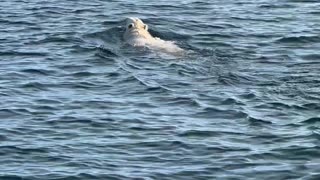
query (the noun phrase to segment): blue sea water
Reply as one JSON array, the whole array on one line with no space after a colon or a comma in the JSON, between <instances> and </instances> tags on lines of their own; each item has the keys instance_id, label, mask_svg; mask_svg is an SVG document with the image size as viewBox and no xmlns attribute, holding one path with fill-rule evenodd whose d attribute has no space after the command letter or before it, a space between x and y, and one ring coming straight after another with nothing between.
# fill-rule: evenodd
<instances>
[{"instance_id":1,"label":"blue sea water","mask_svg":"<svg viewBox=\"0 0 320 180\"><path fill-rule=\"evenodd\" d=\"M320 179L320 11L320 0L227 0L223 1L175 0L135 0L90 0L1 0L0 6L0 180L124 180L131 179L160 180L255 179ZM148 25L152 34L165 40L173 41L188 52L185 56L175 57L142 48L136 48L125 45L122 39L124 18L132 16L141 18Z\"/></svg>"}]
</instances>

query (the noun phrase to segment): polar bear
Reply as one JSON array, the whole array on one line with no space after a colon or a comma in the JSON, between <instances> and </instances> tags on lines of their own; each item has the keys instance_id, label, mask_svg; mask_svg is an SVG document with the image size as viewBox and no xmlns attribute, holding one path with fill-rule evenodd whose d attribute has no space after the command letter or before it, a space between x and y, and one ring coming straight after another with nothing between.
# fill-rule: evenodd
<instances>
[{"instance_id":1,"label":"polar bear","mask_svg":"<svg viewBox=\"0 0 320 180\"><path fill-rule=\"evenodd\" d=\"M124 34L123 37L126 43L137 47L147 47L154 50L160 50L168 53L175 54L180 54L184 51L181 48L174 44L174 42L161 40L160 38L154 37L148 32L148 25L143 23L142 19L131 17L130 17L126 19L126 25L125 27L126 29Z\"/></svg>"}]
</instances>

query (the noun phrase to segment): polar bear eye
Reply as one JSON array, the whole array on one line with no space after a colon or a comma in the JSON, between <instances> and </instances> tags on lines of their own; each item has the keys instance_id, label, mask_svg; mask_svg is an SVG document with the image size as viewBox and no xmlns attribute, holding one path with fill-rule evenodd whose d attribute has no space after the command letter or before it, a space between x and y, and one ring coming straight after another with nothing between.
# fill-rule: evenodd
<instances>
[{"instance_id":1,"label":"polar bear eye","mask_svg":"<svg viewBox=\"0 0 320 180\"><path fill-rule=\"evenodd\" d=\"M134 24L132 23L128 25L128 27L130 30L133 26L134 28Z\"/></svg>"}]
</instances>

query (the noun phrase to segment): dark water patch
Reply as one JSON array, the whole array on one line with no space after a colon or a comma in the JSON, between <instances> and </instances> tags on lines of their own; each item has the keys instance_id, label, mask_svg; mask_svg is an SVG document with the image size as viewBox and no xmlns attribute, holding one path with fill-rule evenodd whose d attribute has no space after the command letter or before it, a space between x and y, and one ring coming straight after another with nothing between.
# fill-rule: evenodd
<instances>
[{"instance_id":1,"label":"dark water patch","mask_svg":"<svg viewBox=\"0 0 320 180\"><path fill-rule=\"evenodd\" d=\"M88 108L92 108L94 109L98 108L99 110L99 108L103 109L112 108L112 107L115 103L111 101L107 100L95 100L81 101L77 100L79 101L73 101L72 104L81 104Z\"/></svg>"},{"instance_id":2,"label":"dark water patch","mask_svg":"<svg viewBox=\"0 0 320 180\"><path fill-rule=\"evenodd\" d=\"M162 134L169 131L173 131L177 128L176 127L168 126L156 127L140 126L139 127L135 126L136 127L131 127L128 129L136 131L140 131L144 133L148 132L148 131L161 133Z\"/></svg>"},{"instance_id":3,"label":"dark water patch","mask_svg":"<svg viewBox=\"0 0 320 180\"><path fill-rule=\"evenodd\" d=\"M78 72L70 74L69 75L69 76L80 77L88 77L96 75L96 73L88 72L84 71L86 72Z\"/></svg>"},{"instance_id":4,"label":"dark water patch","mask_svg":"<svg viewBox=\"0 0 320 180\"><path fill-rule=\"evenodd\" d=\"M72 11L72 13L78 14L82 14L93 13L97 12L97 10L93 8L88 8L84 9L77 9Z\"/></svg>"},{"instance_id":5,"label":"dark water patch","mask_svg":"<svg viewBox=\"0 0 320 180\"><path fill-rule=\"evenodd\" d=\"M66 88L70 87L78 89L88 89L86 90L93 89L99 89L103 87L98 84L93 83L89 82L78 82L77 84L69 83L64 84ZM112 87L109 85L104 85L106 86L102 86L105 87Z\"/></svg>"},{"instance_id":6,"label":"dark water patch","mask_svg":"<svg viewBox=\"0 0 320 180\"><path fill-rule=\"evenodd\" d=\"M198 33L200 34L196 34L196 36L201 37L201 39L205 40L207 40L202 38L208 38L206 39L210 40L211 39L212 41L212 38L230 38L234 36L218 33L210 33L212 34L204 33L206 34L202 33Z\"/></svg>"},{"instance_id":7,"label":"dark water patch","mask_svg":"<svg viewBox=\"0 0 320 180\"><path fill-rule=\"evenodd\" d=\"M213 136L214 137L220 136L220 133L213 131L197 130L190 130L180 133L179 134L180 137L191 137L189 138L195 137L204 138Z\"/></svg>"},{"instance_id":8,"label":"dark water patch","mask_svg":"<svg viewBox=\"0 0 320 180\"><path fill-rule=\"evenodd\" d=\"M7 136L0 134L0 141L4 142L4 141L8 140ZM1 130L0 129L0 131L1 131Z\"/></svg>"},{"instance_id":9,"label":"dark water patch","mask_svg":"<svg viewBox=\"0 0 320 180\"><path fill-rule=\"evenodd\" d=\"M43 69L25 69L21 71L21 72L29 74L38 75L42 75L47 76L55 73L55 71Z\"/></svg>"},{"instance_id":10,"label":"dark water patch","mask_svg":"<svg viewBox=\"0 0 320 180\"><path fill-rule=\"evenodd\" d=\"M23 155L34 154L44 154L48 153L48 149L44 148L28 148L24 147L12 146L6 145L8 146L0 146L1 153L2 155L13 154L19 154Z\"/></svg>"},{"instance_id":11,"label":"dark water patch","mask_svg":"<svg viewBox=\"0 0 320 180\"><path fill-rule=\"evenodd\" d=\"M314 117L307 119L301 122L301 123L308 124L313 124L320 123L320 117Z\"/></svg>"},{"instance_id":12,"label":"dark water patch","mask_svg":"<svg viewBox=\"0 0 320 180\"><path fill-rule=\"evenodd\" d=\"M3 23L4 25L8 24L6 25L13 25L18 26L16 25L21 26L19 25L24 26L36 26L37 24L33 22L27 21L22 21L10 19L11 20L7 19L0 19L0 23Z\"/></svg>"},{"instance_id":13,"label":"dark water patch","mask_svg":"<svg viewBox=\"0 0 320 180\"><path fill-rule=\"evenodd\" d=\"M114 57L118 56L116 52L112 52L115 50L110 50L105 48L104 46L100 46L98 49L97 55L104 58L109 57Z\"/></svg>"},{"instance_id":14,"label":"dark water patch","mask_svg":"<svg viewBox=\"0 0 320 180\"><path fill-rule=\"evenodd\" d=\"M318 11L314 11L308 12L311 14L315 15L319 15L320 14L320 10Z\"/></svg>"},{"instance_id":15,"label":"dark water patch","mask_svg":"<svg viewBox=\"0 0 320 180\"><path fill-rule=\"evenodd\" d=\"M269 125L273 123L271 122L266 120L250 117L247 118L250 124L250 125L257 126Z\"/></svg>"},{"instance_id":16,"label":"dark water patch","mask_svg":"<svg viewBox=\"0 0 320 180\"><path fill-rule=\"evenodd\" d=\"M320 132L317 130L319 130L318 127L312 127L314 128L312 134L311 133L310 138L318 140L320 140Z\"/></svg>"},{"instance_id":17,"label":"dark water patch","mask_svg":"<svg viewBox=\"0 0 320 180\"><path fill-rule=\"evenodd\" d=\"M276 109L289 109L293 108L289 105L284 103L278 102L271 102L267 104L271 107L274 107Z\"/></svg>"},{"instance_id":18,"label":"dark water patch","mask_svg":"<svg viewBox=\"0 0 320 180\"><path fill-rule=\"evenodd\" d=\"M301 57L306 60L314 61L316 62L311 62L316 64L320 63L320 62L318 62L316 61L320 59L320 54L307 54L309 55L305 55Z\"/></svg>"},{"instance_id":19,"label":"dark water patch","mask_svg":"<svg viewBox=\"0 0 320 180\"><path fill-rule=\"evenodd\" d=\"M153 3L152 8L157 9L164 11L169 11L173 10L175 11L180 10L184 10L184 7L182 6L173 5L165 4L154 4ZM144 5L146 6L142 6L142 8L149 8L149 5Z\"/></svg>"},{"instance_id":20,"label":"dark water patch","mask_svg":"<svg viewBox=\"0 0 320 180\"><path fill-rule=\"evenodd\" d=\"M195 2L186 3L189 5L193 7L194 6L211 6L212 4L208 2L200 1L193 1Z\"/></svg>"},{"instance_id":21,"label":"dark water patch","mask_svg":"<svg viewBox=\"0 0 320 180\"><path fill-rule=\"evenodd\" d=\"M133 144L130 145L132 146L142 148L144 147L154 149L156 150L167 151L173 148L175 149L186 150L191 149L191 147L190 145L180 141L173 141L161 140L159 141L149 141L141 142Z\"/></svg>"},{"instance_id":22,"label":"dark water patch","mask_svg":"<svg viewBox=\"0 0 320 180\"><path fill-rule=\"evenodd\" d=\"M194 99L185 97L176 97L174 98L170 98L172 99L163 100L169 105L181 105L185 104L186 105L198 107L200 106L198 102Z\"/></svg>"},{"instance_id":23,"label":"dark water patch","mask_svg":"<svg viewBox=\"0 0 320 180\"><path fill-rule=\"evenodd\" d=\"M58 174L56 173L43 174L31 176L24 176L6 175L0 176L1 179L2 177L7 180L40 180L44 179L51 180L76 180L91 179L102 180L106 179L115 180L121 180L126 179L130 177L125 176L110 174L105 174L97 175L93 173L92 174L88 173L80 173L73 175L65 175L63 172ZM141 180L141 178L130 178L131 179L137 180Z\"/></svg>"},{"instance_id":24,"label":"dark water patch","mask_svg":"<svg viewBox=\"0 0 320 180\"><path fill-rule=\"evenodd\" d=\"M252 99L256 98L256 95L254 93L250 92L248 93L247 93L239 95L240 98L248 99Z\"/></svg>"},{"instance_id":25,"label":"dark water patch","mask_svg":"<svg viewBox=\"0 0 320 180\"><path fill-rule=\"evenodd\" d=\"M276 42L281 43L315 43L320 42L320 36L295 36L297 37L291 36L293 37L283 37L279 39L276 40Z\"/></svg>"},{"instance_id":26,"label":"dark water patch","mask_svg":"<svg viewBox=\"0 0 320 180\"><path fill-rule=\"evenodd\" d=\"M52 111L50 112L57 110L58 110L58 108L51 106L47 106L43 105L39 106L39 105L32 108L39 111Z\"/></svg>"},{"instance_id":27,"label":"dark water patch","mask_svg":"<svg viewBox=\"0 0 320 180\"><path fill-rule=\"evenodd\" d=\"M239 111L230 109L222 110L224 109L219 109L211 107L210 107L202 109L204 110L201 111L203 112L197 113L197 117L208 118L210 119L211 118L213 119L214 118L231 119L239 119L246 118L248 115L244 112Z\"/></svg>"},{"instance_id":28,"label":"dark water patch","mask_svg":"<svg viewBox=\"0 0 320 180\"><path fill-rule=\"evenodd\" d=\"M183 97L167 96L163 96L157 97L159 96L156 96L152 97L153 102L154 100L157 104L160 103L162 105L170 106L174 106L179 104L179 105L191 107L200 107L200 105L198 101L194 98L188 97ZM172 91L169 89L165 89L169 92Z\"/></svg>"},{"instance_id":29,"label":"dark water patch","mask_svg":"<svg viewBox=\"0 0 320 180\"><path fill-rule=\"evenodd\" d=\"M92 42L99 42L114 43L120 43L120 41L125 30L124 28L120 27L114 27L104 31L96 32L84 35L84 39L88 39L90 42L92 39Z\"/></svg>"},{"instance_id":30,"label":"dark water patch","mask_svg":"<svg viewBox=\"0 0 320 180\"><path fill-rule=\"evenodd\" d=\"M107 20L103 21L103 25L107 26L116 27L123 25L124 22L121 22L113 20L107 19L109 20L105 19Z\"/></svg>"},{"instance_id":31,"label":"dark water patch","mask_svg":"<svg viewBox=\"0 0 320 180\"><path fill-rule=\"evenodd\" d=\"M306 67L311 69L318 65L319 63L320 65L320 62L314 61L310 61L312 62L301 62L293 63L289 65L287 65L287 67L302 68L300 67L305 68L306 68Z\"/></svg>"},{"instance_id":32,"label":"dark water patch","mask_svg":"<svg viewBox=\"0 0 320 180\"><path fill-rule=\"evenodd\" d=\"M23 56L38 57L44 57L48 55L47 53L41 52L31 52L15 51L0 51L0 56Z\"/></svg>"},{"instance_id":33,"label":"dark water patch","mask_svg":"<svg viewBox=\"0 0 320 180\"><path fill-rule=\"evenodd\" d=\"M251 84L252 80L247 77L243 76L239 75L241 74L237 74L230 72L226 74L223 74L219 75L218 80L218 82L225 85L229 85L244 84Z\"/></svg>"},{"instance_id":34,"label":"dark water patch","mask_svg":"<svg viewBox=\"0 0 320 180\"><path fill-rule=\"evenodd\" d=\"M48 90L47 84L42 83L38 82L29 82L27 83L26 83L20 86L21 88L26 89L39 91L43 91Z\"/></svg>"},{"instance_id":35,"label":"dark water patch","mask_svg":"<svg viewBox=\"0 0 320 180\"><path fill-rule=\"evenodd\" d=\"M62 71L66 71L70 73L70 72L74 72L85 71L92 66L88 65L89 64L73 64L65 63L67 64L59 65L55 65L55 67L62 70Z\"/></svg>"},{"instance_id":36,"label":"dark water patch","mask_svg":"<svg viewBox=\"0 0 320 180\"><path fill-rule=\"evenodd\" d=\"M289 146L284 148L278 149L276 149L272 150L279 153L283 156L289 157L288 158L288 159L297 160L308 160L310 156L316 157L319 155L319 151L316 149L320 148L317 146L305 148L298 145L292 145L294 146Z\"/></svg>"},{"instance_id":37,"label":"dark water patch","mask_svg":"<svg viewBox=\"0 0 320 180\"><path fill-rule=\"evenodd\" d=\"M0 109L0 117L4 119L12 118L16 118L15 117L23 115L27 113L27 114L31 113L27 110L25 109Z\"/></svg>"},{"instance_id":38,"label":"dark water patch","mask_svg":"<svg viewBox=\"0 0 320 180\"><path fill-rule=\"evenodd\" d=\"M88 125L92 123L92 120L82 119L77 117L69 116L64 116L60 117L60 119L56 120L45 121L47 122L47 123L52 125L65 124L84 124L82 125L88 124Z\"/></svg>"},{"instance_id":39,"label":"dark water patch","mask_svg":"<svg viewBox=\"0 0 320 180\"><path fill-rule=\"evenodd\" d=\"M320 103L306 103L308 104L303 104L302 106L307 109L314 110L318 109L319 107L320 109Z\"/></svg>"},{"instance_id":40,"label":"dark water patch","mask_svg":"<svg viewBox=\"0 0 320 180\"><path fill-rule=\"evenodd\" d=\"M227 98L221 102L221 105L246 105L240 101L233 98Z\"/></svg>"},{"instance_id":41,"label":"dark water patch","mask_svg":"<svg viewBox=\"0 0 320 180\"><path fill-rule=\"evenodd\" d=\"M54 104L52 105L61 104L64 102L58 100L50 99L38 99L34 101L41 104Z\"/></svg>"},{"instance_id":42,"label":"dark water patch","mask_svg":"<svg viewBox=\"0 0 320 180\"><path fill-rule=\"evenodd\" d=\"M291 4L284 4L280 3L278 4L267 4L259 5L259 8L266 9L281 9L292 8L296 8L296 6Z\"/></svg>"},{"instance_id":43,"label":"dark water patch","mask_svg":"<svg viewBox=\"0 0 320 180\"><path fill-rule=\"evenodd\" d=\"M286 0L287 2L300 3L304 4L311 3L317 3L320 1L314 0Z\"/></svg>"},{"instance_id":44,"label":"dark water patch","mask_svg":"<svg viewBox=\"0 0 320 180\"><path fill-rule=\"evenodd\" d=\"M23 176L17 175L8 175L2 174L4 175L0 175L0 179L7 180L32 180L32 178L28 178Z\"/></svg>"},{"instance_id":45,"label":"dark water patch","mask_svg":"<svg viewBox=\"0 0 320 180\"><path fill-rule=\"evenodd\" d=\"M262 22L275 23L279 23L280 21L278 19L274 18L274 19L258 18L243 17L233 16L235 17L231 17L235 20L247 21Z\"/></svg>"},{"instance_id":46,"label":"dark water patch","mask_svg":"<svg viewBox=\"0 0 320 180\"><path fill-rule=\"evenodd\" d=\"M159 31L151 29L150 28L150 33L155 37L159 37L160 39L176 41L178 42L179 40L183 40L185 41L191 38L190 36L182 34L180 34L170 31Z\"/></svg>"},{"instance_id":47,"label":"dark water patch","mask_svg":"<svg viewBox=\"0 0 320 180\"><path fill-rule=\"evenodd\" d=\"M18 79L25 79L26 77L27 76L21 73L15 72L11 72L9 71L1 77L0 78L2 80L6 80L11 82Z\"/></svg>"}]
</instances>

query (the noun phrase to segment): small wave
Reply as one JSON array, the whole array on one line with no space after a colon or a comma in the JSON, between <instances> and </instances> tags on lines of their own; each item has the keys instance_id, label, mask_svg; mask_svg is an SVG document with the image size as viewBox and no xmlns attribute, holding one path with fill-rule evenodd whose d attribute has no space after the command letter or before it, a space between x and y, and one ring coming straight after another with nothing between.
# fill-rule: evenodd
<instances>
[{"instance_id":1,"label":"small wave","mask_svg":"<svg viewBox=\"0 0 320 180\"><path fill-rule=\"evenodd\" d=\"M317 3L320 1L316 0L286 0L287 2L300 3Z\"/></svg>"},{"instance_id":2,"label":"small wave","mask_svg":"<svg viewBox=\"0 0 320 180\"><path fill-rule=\"evenodd\" d=\"M314 11L310 12L310 14L316 15L320 15L320 11Z\"/></svg>"},{"instance_id":3,"label":"small wave","mask_svg":"<svg viewBox=\"0 0 320 180\"><path fill-rule=\"evenodd\" d=\"M57 100L51 99L37 99L36 102L40 104L61 104L62 102Z\"/></svg>"},{"instance_id":4,"label":"small wave","mask_svg":"<svg viewBox=\"0 0 320 180\"><path fill-rule=\"evenodd\" d=\"M296 37L283 37L279 39L276 40L276 42L283 43L315 43L320 42L320 36L298 36Z\"/></svg>"},{"instance_id":5,"label":"small wave","mask_svg":"<svg viewBox=\"0 0 320 180\"><path fill-rule=\"evenodd\" d=\"M49 85L38 82L28 82L30 83L26 83L22 85L21 84L21 88L26 88L36 90L48 90L48 86Z\"/></svg>"},{"instance_id":6,"label":"small wave","mask_svg":"<svg viewBox=\"0 0 320 180\"><path fill-rule=\"evenodd\" d=\"M48 54L43 52L31 52L15 51L0 51L0 56L26 56L37 57L41 57L48 56Z\"/></svg>"},{"instance_id":7,"label":"small wave","mask_svg":"<svg viewBox=\"0 0 320 180\"><path fill-rule=\"evenodd\" d=\"M157 98L155 97L151 99L155 100L163 105L171 105L169 106L174 105L172 106L177 105L184 105L196 107L200 107L201 106L195 99L188 97L165 97Z\"/></svg>"},{"instance_id":8,"label":"small wave","mask_svg":"<svg viewBox=\"0 0 320 180\"><path fill-rule=\"evenodd\" d=\"M86 124L88 125L94 122L92 120L77 118L79 117L69 116L60 116L62 117L58 117L60 118L56 120L49 120L45 122L52 125L65 124Z\"/></svg>"},{"instance_id":9,"label":"small wave","mask_svg":"<svg viewBox=\"0 0 320 180\"><path fill-rule=\"evenodd\" d=\"M187 40L191 38L191 36L182 34L180 34L170 31L162 31L154 30L150 29L149 31L151 35L152 34L155 37L157 37L161 39L165 39L171 41Z\"/></svg>"},{"instance_id":10,"label":"small wave","mask_svg":"<svg viewBox=\"0 0 320 180\"><path fill-rule=\"evenodd\" d=\"M259 125L257 126L263 125L267 125L274 124L270 121L269 121L261 119L255 118L248 116L247 120L249 121L250 125L255 125L253 126Z\"/></svg>"},{"instance_id":11,"label":"small wave","mask_svg":"<svg viewBox=\"0 0 320 180\"><path fill-rule=\"evenodd\" d=\"M0 179L7 180L38 180L33 177L29 177L17 175L0 175Z\"/></svg>"},{"instance_id":12,"label":"small wave","mask_svg":"<svg viewBox=\"0 0 320 180\"><path fill-rule=\"evenodd\" d=\"M236 110L228 109L220 109L211 107L207 107L202 110L202 112L197 113L196 116L206 118L204 117L211 118L216 118L231 119L235 119L244 118L248 117L248 114L244 112Z\"/></svg>"},{"instance_id":13,"label":"small wave","mask_svg":"<svg viewBox=\"0 0 320 180\"><path fill-rule=\"evenodd\" d=\"M124 29L120 27L114 27L107 30L84 35L83 38L89 42L100 45L115 45L113 44L119 45L119 42L120 44L122 37L123 32L124 34Z\"/></svg>"},{"instance_id":14,"label":"small wave","mask_svg":"<svg viewBox=\"0 0 320 180\"><path fill-rule=\"evenodd\" d=\"M284 4L278 3L280 4L274 3L276 4L267 4L259 5L259 8L270 9L276 9L280 8L278 9L282 8L280 9L285 8L293 8L297 7L291 4Z\"/></svg>"},{"instance_id":15,"label":"small wave","mask_svg":"<svg viewBox=\"0 0 320 180\"><path fill-rule=\"evenodd\" d=\"M55 72L50 70L40 69L25 69L20 72L31 74L39 75L43 75L47 76L51 74L54 74Z\"/></svg>"},{"instance_id":16,"label":"small wave","mask_svg":"<svg viewBox=\"0 0 320 180\"><path fill-rule=\"evenodd\" d=\"M1 152L1 153L6 154L16 153L19 154L28 154L37 153L41 153L45 154L48 153L48 149L44 148L32 148L10 145L2 145L4 146L0 146Z\"/></svg>"},{"instance_id":17,"label":"small wave","mask_svg":"<svg viewBox=\"0 0 320 180\"><path fill-rule=\"evenodd\" d=\"M219 74L218 77L218 82L219 82L226 85L245 84L243 83L252 84L252 80L245 76L242 76L242 75L230 72L226 74Z\"/></svg>"},{"instance_id":18,"label":"small wave","mask_svg":"<svg viewBox=\"0 0 320 180\"><path fill-rule=\"evenodd\" d=\"M0 118L11 118L17 116L28 114L32 114L31 113L29 110L25 109L0 109Z\"/></svg>"},{"instance_id":19,"label":"small wave","mask_svg":"<svg viewBox=\"0 0 320 180\"><path fill-rule=\"evenodd\" d=\"M64 173L59 174L55 173L44 173L34 176L12 175L0 175L0 179L7 180L41 180L45 179L50 180L81 180L94 179L113 180L120 180L131 179L133 178L128 176L115 174L110 173L106 174L99 174L91 173L93 174L85 173L70 173L75 175L68 175ZM70 167L75 165L80 166L80 164L76 164L68 163L69 164L64 164ZM112 166L111 164L108 166Z\"/></svg>"},{"instance_id":20,"label":"small wave","mask_svg":"<svg viewBox=\"0 0 320 180\"><path fill-rule=\"evenodd\" d=\"M47 115L46 111L50 111L50 113L50 114L54 114L52 113L51 112L52 112L56 110L59 110L59 108L53 106L43 105L36 105L38 106L33 106L32 108L42 113L44 113L44 111ZM32 114L36 114L38 113L34 113Z\"/></svg>"},{"instance_id":21,"label":"small wave","mask_svg":"<svg viewBox=\"0 0 320 180\"><path fill-rule=\"evenodd\" d=\"M318 103L306 103L308 104L303 104L302 107L303 107L310 110L315 110L320 109L320 104Z\"/></svg>"},{"instance_id":22,"label":"small wave","mask_svg":"<svg viewBox=\"0 0 320 180\"><path fill-rule=\"evenodd\" d=\"M176 127L174 126L164 126L158 127L146 126L142 126L141 125L137 126L131 127L128 129L136 131L140 131L144 133L149 132L147 131L153 132L158 131L163 132L172 131L176 129Z\"/></svg>"},{"instance_id":23,"label":"small wave","mask_svg":"<svg viewBox=\"0 0 320 180\"><path fill-rule=\"evenodd\" d=\"M68 74L68 76L79 77L88 77L96 75L96 74L91 72L85 71L81 72L79 72Z\"/></svg>"},{"instance_id":24,"label":"small wave","mask_svg":"<svg viewBox=\"0 0 320 180\"><path fill-rule=\"evenodd\" d=\"M302 123L307 124L311 124L320 123L320 117L314 117L307 119L301 122Z\"/></svg>"},{"instance_id":25,"label":"small wave","mask_svg":"<svg viewBox=\"0 0 320 180\"><path fill-rule=\"evenodd\" d=\"M209 137L214 137L222 135L220 133L215 131L201 130L188 130L178 134L178 136L183 137L204 137L202 138Z\"/></svg>"},{"instance_id":26,"label":"small wave","mask_svg":"<svg viewBox=\"0 0 320 180\"><path fill-rule=\"evenodd\" d=\"M302 56L303 59L312 61L314 61L309 63L319 64L320 62L316 61L320 59L320 54L310 54Z\"/></svg>"},{"instance_id":27,"label":"small wave","mask_svg":"<svg viewBox=\"0 0 320 180\"><path fill-rule=\"evenodd\" d=\"M31 44L32 45L36 45L50 43L70 43L79 42L79 39L74 38L70 37L64 37L52 36L48 36L50 37L46 37L43 39L35 41L31 41L27 43L27 45Z\"/></svg>"},{"instance_id":28,"label":"small wave","mask_svg":"<svg viewBox=\"0 0 320 180\"><path fill-rule=\"evenodd\" d=\"M15 25L28 26L26 27L32 26L36 26L37 24L32 22L26 21L16 21L12 20L0 19L0 23Z\"/></svg>"},{"instance_id":29,"label":"small wave","mask_svg":"<svg viewBox=\"0 0 320 180\"><path fill-rule=\"evenodd\" d=\"M189 149L191 148L190 145L182 141L172 140L174 141L166 140L162 140L158 141L150 141L140 142L132 144L133 145L142 148L142 147L149 148L154 148L164 150L169 150L173 148L176 149Z\"/></svg>"},{"instance_id":30,"label":"small wave","mask_svg":"<svg viewBox=\"0 0 320 180\"><path fill-rule=\"evenodd\" d=\"M226 98L228 99L224 99L221 103L223 105L246 105L240 101L233 98Z\"/></svg>"},{"instance_id":31,"label":"small wave","mask_svg":"<svg viewBox=\"0 0 320 180\"><path fill-rule=\"evenodd\" d=\"M112 50L108 49L103 46L100 46L98 49L97 55L101 57L107 58L108 57L118 57L118 54Z\"/></svg>"}]
</instances>

